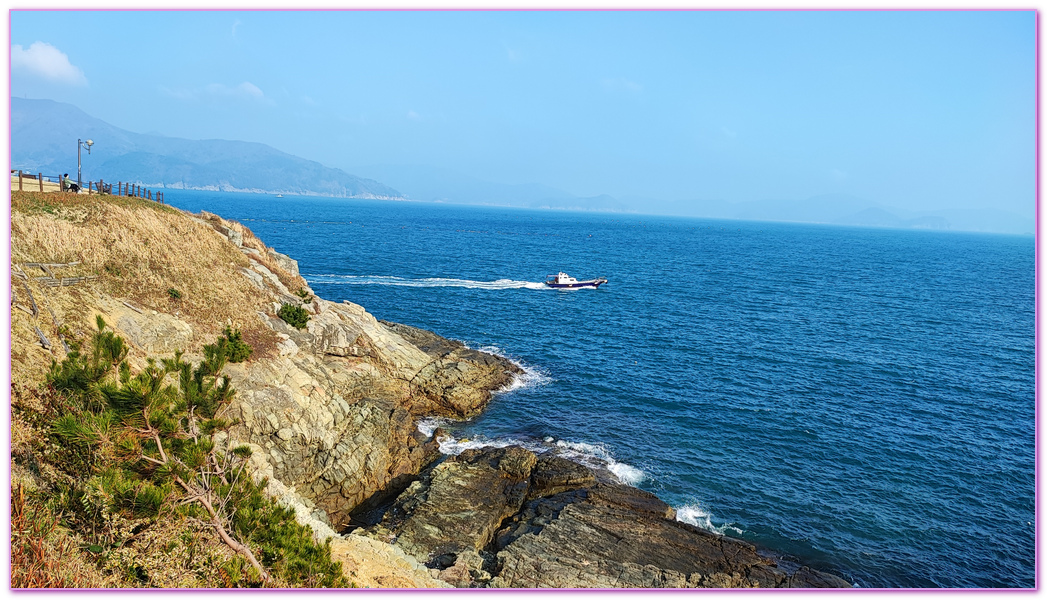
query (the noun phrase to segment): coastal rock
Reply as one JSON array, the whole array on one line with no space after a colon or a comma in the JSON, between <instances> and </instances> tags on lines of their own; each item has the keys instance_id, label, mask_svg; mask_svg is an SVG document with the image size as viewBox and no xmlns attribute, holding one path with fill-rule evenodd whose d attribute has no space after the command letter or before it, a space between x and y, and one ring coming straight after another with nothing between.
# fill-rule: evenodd
<instances>
[{"instance_id":1,"label":"coastal rock","mask_svg":"<svg viewBox=\"0 0 1047 600\"><path fill-rule=\"evenodd\" d=\"M398 548L383 542L359 535L348 535L343 538L334 538L331 542L332 558L342 563L343 572L349 581L362 588L449 588L453 585L430 576L429 570Z\"/></svg>"},{"instance_id":2,"label":"coastal rock","mask_svg":"<svg viewBox=\"0 0 1047 600\"><path fill-rule=\"evenodd\" d=\"M130 342L148 353L168 353L186 347L193 338L193 331L190 325L184 321L171 315L154 311L138 312L121 305L110 304L102 317Z\"/></svg>"},{"instance_id":3,"label":"coastal rock","mask_svg":"<svg viewBox=\"0 0 1047 600\"><path fill-rule=\"evenodd\" d=\"M602 483L587 467L553 456L538 457L521 447L472 449L439 465L401 495L372 535L393 538L393 544L438 571L436 576L459 587L649 588L663 587L850 587L845 580L809 569L789 569L784 562L758 552L752 544L712 533L675 520L675 511L651 493L617 483Z\"/></svg>"},{"instance_id":4,"label":"coastal rock","mask_svg":"<svg viewBox=\"0 0 1047 600\"><path fill-rule=\"evenodd\" d=\"M293 355L259 362L249 367L231 365L227 370L238 393L230 409L242 424L233 430L242 439L262 448L272 466L272 475L324 512L338 530L348 525L348 515L360 503L399 478L412 476L436 455L435 442L428 442L418 433L414 419L397 401L394 392L380 384L382 375L371 365L362 364L351 370L344 365L325 363L300 352Z\"/></svg>"},{"instance_id":5,"label":"coastal rock","mask_svg":"<svg viewBox=\"0 0 1047 600\"><path fill-rule=\"evenodd\" d=\"M585 466L557 456L541 456L537 460L532 479L532 484L528 494L528 500L555 495L561 492L595 485L597 481L593 472Z\"/></svg>"},{"instance_id":6,"label":"coastal rock","mask_svg":"<svg viewBox=\"0 0 1047 600\"><path fill-rule=\"evenodd\" d=\"M478 552L488 544L503 521L517 511L523 503L529 486L530 472L536 461L534 454L518 447L483 450L470 450L449 459L435 468L426 480L416 482L401 496L382 522L382 526L396 537L394 544L420 561L446 567L454 564L459 554L466 551Z\"/></svg>"},{"instance_id":7,"label":"coastal rock","mask_svg":"<svg viewBox=\"0 0 1047 600\"><path fill-rule=\"evenodd\" d=\"M267 248L267 254L272 261L280 268L294 276L300 276L298 262L287 255L279 253L271 248Z\"/></svg>"},{"instance_id":8,"label":"coastal rock","mask_svg":"<svg viewBox=\"0 0 1047 600\"><path fill-rule=\"evenodd\" d=\"M515 377L523 374L523 370L517 365L502 357L468 348L460 342L443 338L431 332L405 325L386 321L380 321L388 330L427 354L431 360L410 380L415 391L411 407L412 412L419 415L430 414L460 419L469 418L478 414L484 409L491 399L491 391L506 387Z\"/></svg>"},{"instance_id":9,"label":"coastal rock","mask_svg":"<svg viewBox=\"0 0 1047 600\"><path fill-rule=\"evenodd\" d=\"M742 541L708 532L675 520L675 512L652 494L624 485L599 483L593 486L533 500L497 534L497 576L489 585L516 587L597 587L601 588L672 587L849 587L846 581L828 574L808 570L791 573L776 559L759 554L754 546Z\"/></svg>"},{"instance_id":10,"label":"coastal rock","mask_svg":"<svg viewBox=\"0 0 1047 600\"><path fill-rule=\"evenodd\" d=\"M226 367L238 394L231 409L238 412L242 425L235 429L244 441L261 446L272 466L272 475L324 512L337 530L351 525L350 513L363 502L407 482L438 455L436 442L418 433L416 420L419 416L472 414L488 401L491 389L503 384L511 364L430 333L425 337L430 343L455 350L456 378L430 356L355 304L330 302L317 298L310 303L316 310L305 330L297 330L276 317L261 315L280 338L275 358ZM455 411L435 407L457 406ZM422 331L411 329L416 337Z\"/></svg>"}]
</instances>

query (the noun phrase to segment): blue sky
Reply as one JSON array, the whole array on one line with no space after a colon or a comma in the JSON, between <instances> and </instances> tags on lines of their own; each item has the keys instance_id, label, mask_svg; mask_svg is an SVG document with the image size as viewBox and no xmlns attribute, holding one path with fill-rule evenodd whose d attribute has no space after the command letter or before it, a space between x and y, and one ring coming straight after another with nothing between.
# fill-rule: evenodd
<instances>
[{"instance_id":1,"label":"blue sky","mask_svg":"<svg viewBox=\"0 0 1047 600\"><path fill-rule=\"evenodd\" d=\"M1035 199L1035 13L1021 12L874 11L712 12L537 12L15 11L11 13L11 95L66 101L105 121L128 130L197 139L217 138L255 141L347 171L373 163L441 166L494 182L547 184L580 195L645 196L677 201L795 199L838 192L909 209L993 207L1031 217Z\"/></svg>"}]
</instances>

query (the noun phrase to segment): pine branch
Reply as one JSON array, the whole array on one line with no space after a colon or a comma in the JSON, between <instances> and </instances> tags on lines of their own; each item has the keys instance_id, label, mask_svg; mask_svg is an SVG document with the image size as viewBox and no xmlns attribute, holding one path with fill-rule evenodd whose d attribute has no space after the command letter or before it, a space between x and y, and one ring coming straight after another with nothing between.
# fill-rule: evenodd
<instances>
[{"instance_id":1,"label":"pine branch","mask_svg":"<svg viewBox=\"0 0 1047 600\"><path fill-rule=\"evenodd\" d=\"M196 495L196 501L203 506L211 517L211 524L216 530L226 545L246 558L257 571L264 582L272 582L271 577L257 560L249 547L233 539L222 524L218 514L213 507L206 492L195 490L177 475L174 480L189 493Z\"/></svg>"}]
</instances>

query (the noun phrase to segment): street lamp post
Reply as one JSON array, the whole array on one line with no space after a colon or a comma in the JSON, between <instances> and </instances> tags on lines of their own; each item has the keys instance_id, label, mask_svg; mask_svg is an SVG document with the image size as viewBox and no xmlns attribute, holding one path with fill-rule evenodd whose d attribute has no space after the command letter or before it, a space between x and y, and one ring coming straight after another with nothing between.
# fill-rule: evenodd
<instances>
[{"instance_id":1,"label":"street lamp post","mask_svg":"<svg viewBox=\"0 0 1047 600\"><path fill-rule=\"evenodd\" d=\"M81 177L81 148L86 148L90 155L91 147L94 144L93 140L89 139L85 141L78 139L78 174L77 183L78 189L82 188Z\"/></svg>"}]
</instances>

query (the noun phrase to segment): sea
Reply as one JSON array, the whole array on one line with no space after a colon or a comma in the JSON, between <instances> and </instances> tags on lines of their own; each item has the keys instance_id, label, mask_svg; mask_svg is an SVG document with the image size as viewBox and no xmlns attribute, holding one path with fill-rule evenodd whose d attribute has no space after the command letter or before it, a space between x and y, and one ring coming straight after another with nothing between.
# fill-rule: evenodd
<instances>
[{"instance_id":1,"label":"sea","mask_svg":"<svg viewBox=\"0 0 1047 600\"><path fill-rule=\"evenodd\" d=\"M420 428L446 427L453 435L441 445L447 454L478 446L518 444L608 469L624 482L654 493L675 509L679 520L752 543L796 562L840 575L861 588L1029 588L1035 586L1035 242L1033 236L867 228L425 203L168 190L167 203L194 212L205 210L242 222L267 244L296 259L309 285L324 299L359 303L377 318L418 326L510 358L527 373L498 394L483 415L466 422L422 422ZM580 279L607 277L600 289L554 290L541 283L561 270Z\"/></svg>"}]
</instances>

